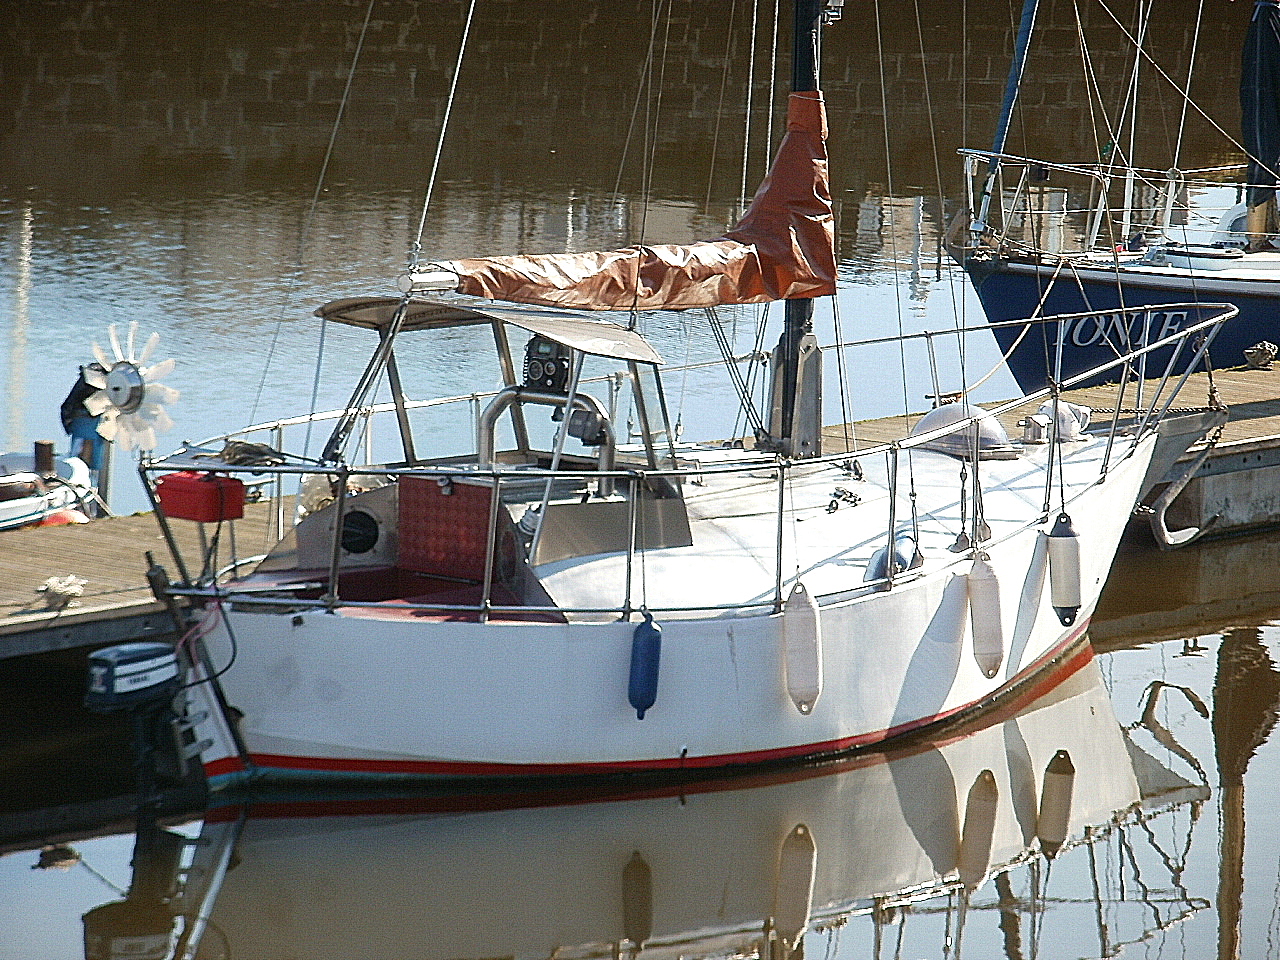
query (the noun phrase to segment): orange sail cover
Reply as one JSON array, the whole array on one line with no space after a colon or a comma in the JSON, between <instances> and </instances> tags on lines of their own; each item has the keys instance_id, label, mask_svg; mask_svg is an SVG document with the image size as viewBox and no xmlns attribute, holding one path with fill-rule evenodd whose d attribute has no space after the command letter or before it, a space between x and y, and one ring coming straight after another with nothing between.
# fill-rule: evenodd
<instances>
[{"instance_id":1,"label":"orange sail cover","mask_svg":"<svg viewBox=\"0 0 1280 960\"><path fill-rule=\"evenodd\" d=\"M680 309L832 295L835 291L834 224L828 178L825 109L820 91L790 94L787 131L769 172L740 223L722 238L683 245L638 245L611 252L572 253L455 260L440 265L459 274L459 291L482 298L590 310Z\"/></svg>"}]
</instances>

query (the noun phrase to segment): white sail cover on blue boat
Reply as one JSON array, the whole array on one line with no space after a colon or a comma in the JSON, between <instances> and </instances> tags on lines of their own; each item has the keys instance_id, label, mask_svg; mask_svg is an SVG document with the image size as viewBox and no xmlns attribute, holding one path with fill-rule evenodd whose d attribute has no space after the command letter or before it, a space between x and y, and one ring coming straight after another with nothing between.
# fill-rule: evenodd
<instances>
[{"instance_id":1,"label":"white sail cover on blue boat","mask_svg":"<svg viewBox=\"0 0 1280 960\"><path fill-rule=\"evenodd\" d=\"M569 253L454 260L439 265L458 274L460 292L489 299L591 310L679 309L831 295L835 292L834 224L827 170L825 109L820 91L790 94L787 130L769 173L739 224L720 238L681 245L639 245L608 252Z\"/></svg>"}]
</instances>

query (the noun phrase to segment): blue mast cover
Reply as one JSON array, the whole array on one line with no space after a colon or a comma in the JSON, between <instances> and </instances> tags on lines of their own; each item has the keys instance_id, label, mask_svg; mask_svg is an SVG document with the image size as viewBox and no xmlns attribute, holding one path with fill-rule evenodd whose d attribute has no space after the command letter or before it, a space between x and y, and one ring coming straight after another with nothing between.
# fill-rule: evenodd
<instances>
[{"instance_id":1,"label":"blue mast cover","mask_svg":"<svg viewBox=\"0 0 1280 960\"><path fill-rule=\"evenodd\" d=\"M1258 0L1255 5L1242 53L1240 96L1242 111L1242 129L1244 145L1248 153L1248 206L1254 207L1264 203L1274 195L1280 161L1280 4L1273 0Z\"/></svg>"}]
</instances>

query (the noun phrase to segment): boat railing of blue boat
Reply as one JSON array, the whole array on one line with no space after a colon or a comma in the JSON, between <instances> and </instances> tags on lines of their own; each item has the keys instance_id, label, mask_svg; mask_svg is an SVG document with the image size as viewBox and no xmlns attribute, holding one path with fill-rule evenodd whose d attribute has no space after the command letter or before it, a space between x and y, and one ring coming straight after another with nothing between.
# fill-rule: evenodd
<instances>
[{"instance_id":1,"label":"boat railing of blue boat","mask_svg":"<svg viewBox=\"0 0 1280 960\"><path fill-rule=\"evenodd\" d=\"M1106 162L1059 162L980 150L963 149L969 209L976 209L978 195L990 177L991 164L996 166L994 204L983 221L972 223L968 239L961 240L962 231L953 231L950 251L961 263L969 252L1004 250L1047 256L1132 255L1138 260L1150 245L1163 242L1225 247L1244 247L1249 238L1239 224L1242 218L1240 173L1244 165L1221 166L1192 171L1147 169Z\"/></svg>"}]
</instances>

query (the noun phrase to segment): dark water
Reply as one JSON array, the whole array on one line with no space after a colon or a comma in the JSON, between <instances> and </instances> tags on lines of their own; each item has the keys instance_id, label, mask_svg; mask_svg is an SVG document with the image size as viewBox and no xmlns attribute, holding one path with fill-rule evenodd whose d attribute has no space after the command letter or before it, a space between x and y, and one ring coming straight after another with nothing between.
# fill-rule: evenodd
<instances>
[{"instance_id":1,"label":"dark water","mask_svg":"<svg viewBox=\"0 0 1280 960\"><path fill-rule=\"evenodd\" d=\"M136 842L127 797L131 780L124 724L78 711L81 661L75 656L0 666L5 728L0 753L0 959L83 957L84 913L126 899L159 957L174 949L208 957L691 957L792 950L800 924L809 957L1267 957L1280 955L1280 835L1273 815L1280 764L1271 736L1280 689L1280 592L1272 584L1280 538L1266 536L1161 555L1138 548L1123 555L1092 629L1098 660L1055 698L961 738L823 772L645 795L412 798L362 804L292 800L194 813ZM343 402L364 349L335 337L313 388L318 336L309 311L332 296L389 292L415 235L465 6L425 0L376 3L322 188L316 186L367 7L363 2L28 2L0 6L0 325L6 404L0 447L61 436L55 408L110 322L161 333L161 355L176 357L173 443L304 410L314 388L323 407ZM422 242L426 256L577 249L718 235L761 174L767 152L767 54L751 55L750 12L772 15L767 0L659 4L655 95L639 101L653 4L480 2ZM939 240L960 202L957 147L989 145L1017 14L1005 4L853 3L825 41L833 188L838 205L843 335L874 336L980 316L965 279L944 260ZM1009 147L1072 160L1093 140L1072 4L1047 3ZM1235 65L1250 5L1215 3L1206 11L1191 88L1208 114L1229 132L1237 128ZM1060 748L1078 759L1067 842L1052 862L1034 853L1045 763ZM1180 0L1155 11L1149 48L1170 77L1186 78L1198 3ZM1101 98L1114 105L1131 67L1101 6L1080 5ZM1165 167L1183 117L1144 68L1142 111L1153 129L1138 160ZM418 394L472 390L464 359L406 359ZM1178 162L1185 170L1235 159L1202 116L1188 115ZM713 357L716 349L691 318L648 332L673 362ZM903 391L874 370L858 376L856 416L900 409ZM690 430L718 416L691 381L680 393ZM120 510L142 506L135 480L118 468L113 500ZM69 843L65 868L34 869L44 845ZM993 830L977 830L991 786L997 798ZM749 62L755 64L750 119L742 92ZM813 841L810 859L792 835L802 825ZM999 372L986 388L1002 397L1012 383ZM919 407L928 385L911 383L907 402ZM818 317L824 339L835 336L834 316ZM812 869L813 890L785 881ZM986 877L968 892L960 872Z\"/></svg>"}]
</instances>

